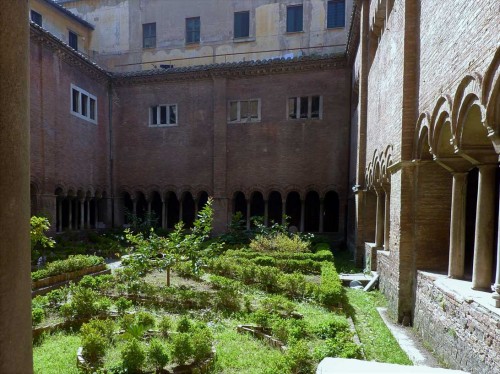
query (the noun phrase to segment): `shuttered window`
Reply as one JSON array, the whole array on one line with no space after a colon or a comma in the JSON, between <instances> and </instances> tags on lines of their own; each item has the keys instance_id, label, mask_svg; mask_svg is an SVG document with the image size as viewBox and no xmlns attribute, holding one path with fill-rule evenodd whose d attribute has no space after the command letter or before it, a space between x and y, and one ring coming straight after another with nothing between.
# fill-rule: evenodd
<instances>
[{"instance_id":1,"label":"shuttered window","mask_svg":"<svg viewBox=\"0 0 500 374\"><path fill-rule=\"evenodd\" d=\"M245 11L241 12L235 12L234 15L234 38L240 38L249 37L249 13L248 11Z\"/></svg>"},{"instance_id":2,"label":"shuttered window","mask_svg":"<svg viewBox=\"0 0 500 374\"><path fill-rule=\"evenodd\" d=\"M345 27L345 0L332 0L328 2L327 17L327 28L336 28Z\"/></svg>"},{"instance_id":3,"label":"shuttered window","mask_svg":"<svg viewBox=\"0 0 500 374\"><path fill-rule=\"evenodd\" d=\"M301 5L297 5L295 6L291 6L287 7L287 32L298 32L303 31L303 6Z\"/></svg>"}]
</instances>

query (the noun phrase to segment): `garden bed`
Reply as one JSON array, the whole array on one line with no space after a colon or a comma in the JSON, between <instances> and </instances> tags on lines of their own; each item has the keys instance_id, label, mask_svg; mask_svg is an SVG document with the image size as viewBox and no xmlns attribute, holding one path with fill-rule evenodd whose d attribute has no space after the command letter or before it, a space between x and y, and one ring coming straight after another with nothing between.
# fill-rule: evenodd
<instances>
[{"instance_id":1,"label":"garden bed","mask_svg":"<svg viewBox=\"0 0 500 374\"><path fill-rule=\"evenodd\" d=\"M241 333L249 333L253 336L263 340L268 344L273 347L277 348L284 351L288 348L284 343L277 339L272 336L272 329L260 326L246 325L237 325L237 331Z\"/></svg>"}]
</instances>

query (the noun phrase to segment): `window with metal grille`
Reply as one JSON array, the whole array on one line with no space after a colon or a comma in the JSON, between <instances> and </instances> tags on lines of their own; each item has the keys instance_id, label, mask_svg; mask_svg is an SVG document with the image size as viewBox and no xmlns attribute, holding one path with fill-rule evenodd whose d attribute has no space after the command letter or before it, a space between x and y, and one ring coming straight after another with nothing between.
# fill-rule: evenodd
<instances>
[{"instance_id":1,"label":"window with metal grille","mask_svg":"<svg viewBox=\"0 0 500 374\"><path fill-rule=\"evenodd\" d=\"M322 96L304 96L302 97L292 97L288 98L287 109L288 119L322 119Z\"/></svg>"},{"instance_id":2,"label":"window with metal grille","mask_svg":"<svg viewBox=\"0 0 500 374\"><path fill-rule=\"evenodd\" d=\"M200 17L194 17L192 18L186 18L186 44L195 43L199 43L200 41Z\"/></svg>"},{"instance_id":3,"label":"window with metal grille","mask_svg":"<svg viewBox=\"0 0 500 374\"><path fill-rule=\"evenodd\" d=\"M295 6L291 6L287 7L287 27L286 31L289 32L298 32L303 31L303 6L301 5L293 5Z\"/></svg>"},{"instance_id":4,"label":"window with metal grille","mask_svg":"<svg viewBox=\"0 0 500 374\"><path fill-rule=\"evenodd\" d=\"M156 46L156 23L146 23L148 24L143 24L143 48L155 48Z\"/></svg>"},{"instance_id":5,"label":"window with metal grille","mask_svg":"<svg viewBox=\"0 0 500 374\"><path fill-rule=\"evenodd\" d=\"M241 12L235 12L234 15L234 38L240 38L249 37L249 11L243 11Z\"/></svg>"},{"instance_id":6,"label":"window with metal grille","mask_svg":"<svg viewBox=\"0 0 500 374\"><path fill-rule=\"evenodd\" d=\"M97 98L93 95L82 89L72 84L71 85L71 113L75 116L90 122L97 124Z\"/></svg>"},{"instance_id":7,"label":"window with metal grille","mask_svg":"<svg viewBox=\"0 0 500 374\"><path fill-rule=\"evenodd\" d=\"M229 104L228 122L233 123L237 123L258 122L261 120L260 109L260 99L252 99L248 100L230 101Z\"/></svg>"},{"instance_id":8,"label":"window with metal grille","mask_svg":"<svg viewBox=\"0 0 500 374\"><path fill-rule=\"evenodd\" d=\"M332 0L328 2L327 17L327 28L338 28L345 27L345 0Z\"/></svg>"}]
</instances>

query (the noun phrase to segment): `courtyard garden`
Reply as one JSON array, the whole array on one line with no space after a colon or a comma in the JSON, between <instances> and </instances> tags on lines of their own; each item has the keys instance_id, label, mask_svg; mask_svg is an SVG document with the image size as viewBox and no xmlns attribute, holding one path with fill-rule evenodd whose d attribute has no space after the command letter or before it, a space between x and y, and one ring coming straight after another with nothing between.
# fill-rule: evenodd
<instances>
[{"instance_id":1,"label":"courtyard garden","mask_svg":"<svg viewBox=\"0 0 500 374\"><path fill-rule=\"evenodd\" d=\"M346 270L353 265L328 244L311 236L288 232L285 224L266 227L256 218L251 233L242 228L236 215L229 232L221 237L211 237L212 209L209 200L190 229L179 223L171 233L159 232L145 225L118 232L100 234L92 233L88 238L63 238L55 242L43 235L45 222L32 222L33 284L53 277L70 283L60 287L50 286L33 298L32 307L34 346L34 366L37 373L312 373L324 357L356 358L406 364L411 364L377 314L375 307L384 305L385 301L378 292L367 293L343 288L336 268ZM99 274L105 261L103 257L121 258L121 266L112 273ZM97 270L91 276L85 269Z\"/></svg>"}]
</instances>

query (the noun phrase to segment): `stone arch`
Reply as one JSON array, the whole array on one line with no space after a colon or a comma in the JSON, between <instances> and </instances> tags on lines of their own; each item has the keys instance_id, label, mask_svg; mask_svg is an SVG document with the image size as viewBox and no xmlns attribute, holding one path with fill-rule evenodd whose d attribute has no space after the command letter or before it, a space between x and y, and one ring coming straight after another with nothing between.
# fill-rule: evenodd
<instances>
[{"instance_id":1,"label":"stone arch","mask_svg":"<svg viewBox=\"0 0 500 374\"><path fill-rule=\"evenodd\" d=\"M320 213L321 207L320 198L320 194L318 193L318 189L309 188L306 194L304 204L304 231L309 232L320 232Z\"/></svg>"},{"instance_id":2,"label":"stone arch","mask_svg":"<svg viewBox=\"0 0 500 374\"><path fill-rule=\"evenodd\" d=\"M262 191L261 191L257 189L250 194L250 216L253 217L264 217L265 213L265 196Z\"/></svg>"},{"instance_id":3,"label":"stone arch","mask_svg":"<svg viewBox=\"0 0 500 374\"><path fill-rule=\"evenodd\" d=\"M195 219L196 213L195 201L193 196L190 190L186 190L181 194L180 205L180 211L179 215L185 226L189 228L193 226L193 223Z\"/></svg>"},{"instance_id":4,"label":"stone arch","mask_svg":"<svg viewBox=\"0 0 500 374\"><path fill-rule=\"evenodd\" d=\"M287 196L292 192L296 192L301 200L304 198L302 190L298 185L289 185L283 189L283 195Z\"/></svg>"},{"instance_id":5,"label":"stone arch","mask_svg":"<svg viewBox=\"0 0 500 374\"><path fill-rule=\"evenodd\" d=\"M494 58L485 74L482 93L482 103L486 108L486 123L488 127L488 134L494 144L497 153L500 154L500 48L497 48Z\"/></svg>"},{"instance_id":6,"label":"stone arch","mask_svg":"<svg viewBox=\"0 0 500 374\"><path fill-rule=\"evenodd\" d=\"M268 219L269 223L282 223L282 219L284 211L283 210L283 196L279 190L271 190L267 196L268 202Z\"/></svg>"},{"instance_id":7,"label":"stone arch","mask_svg":"<svg viewBox=\"0 0 500 374\"><path fill-rule=\"evenodd\" d=\"M426 111L419 116L415 132L414 147L414 159L418 160L431 158L432 150L431 145L430 147L431 141L430 116Z\"/></svg>"}]
</instances>

